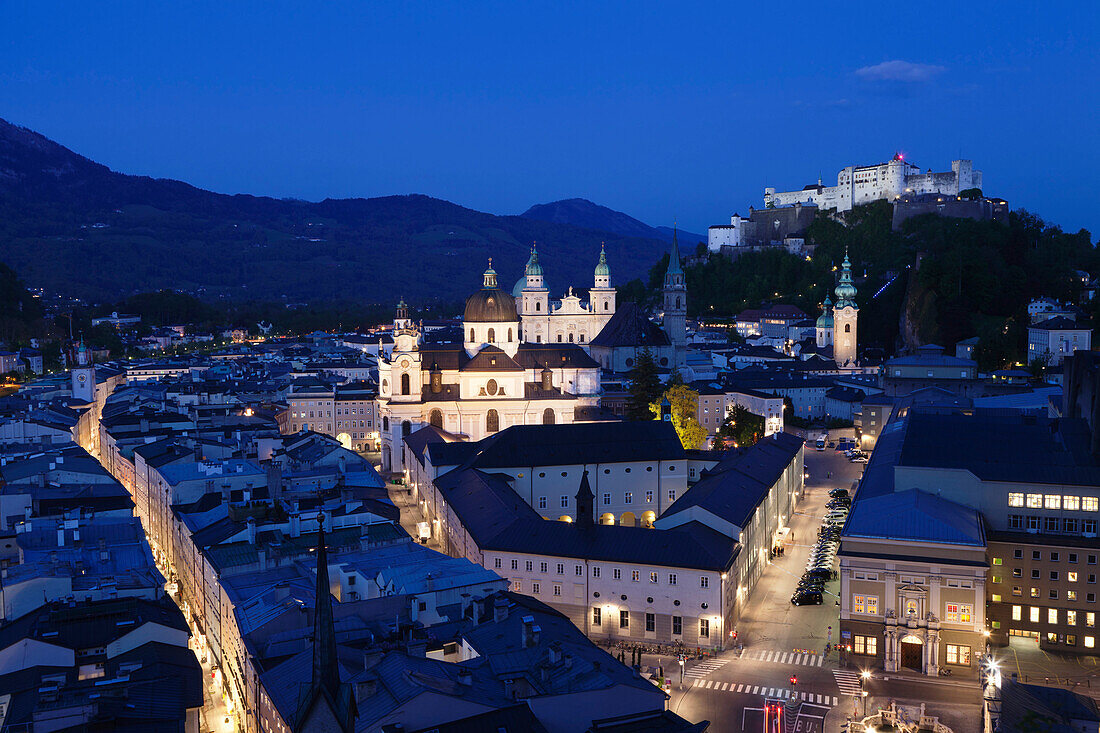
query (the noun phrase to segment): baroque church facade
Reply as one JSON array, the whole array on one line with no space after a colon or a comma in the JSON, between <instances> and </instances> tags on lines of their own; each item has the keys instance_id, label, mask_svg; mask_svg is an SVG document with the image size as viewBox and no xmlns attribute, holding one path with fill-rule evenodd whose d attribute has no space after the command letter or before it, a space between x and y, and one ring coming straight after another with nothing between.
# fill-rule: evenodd
<instances>
[{"instance_id":1,"label":"baroque church facade","mask_svg":"<svg viewBox=\"0 0 1100 733\"><path fill-rule=\"evenodd\" d=\"M587 303L570 289L559 301L551 301L537 251L533 246L524 274L510 293L500 287L491 259L480 290L467 297L463 314L461 340L426 337L401 303L394 320L394 347L388 358L379 355L377 415L381 431L382 471L401 471L403 438L427 424L453 434L457 440L476 441L512 425L561 424L584 420L601 405L601 369L619 365L612 357L596 361L593 343L617 319L616 299L605 251L601 249ZM686 362L686 287L675 242L665 285L664 339L669 358L679 366ZM603 349L608 355L630 346L622 343Z\"/></svg>"}]
</instances>

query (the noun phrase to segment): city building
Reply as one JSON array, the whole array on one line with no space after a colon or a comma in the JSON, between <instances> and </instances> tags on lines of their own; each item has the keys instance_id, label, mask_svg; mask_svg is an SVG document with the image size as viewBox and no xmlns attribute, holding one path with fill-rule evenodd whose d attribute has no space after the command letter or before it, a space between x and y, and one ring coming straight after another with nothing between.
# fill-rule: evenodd
<instances>
[{"instance_id":1,"label":"city building","mask_svg":"<svg viewBox=\"0 0 1100 733\"><path fill-rule=\"evenodd\" d=\"M1063 316L1056 316L1028 325L1028 349L1027 358L1029 363L1037 361L1047 366L1060 366L1067 356L1079 350L1088 352L1091 348L1091 326Z\"/></svg>"},{"instance_id":2,"label":"city building","mask_svg":"<svg viewBox=\"0 0 1100 733\"><path fill-rule=\"evenodd\" d=\"M531 343L590 343L616 313L616 290L611 284L610 269L602 246L594 274L593 286L588 292L589 301L584 303L571 287L559 301L551 301L549 288L545 285L543 269L534 245L523 275L515 284L512 293L520 320L520 333L522 340Z\"/></svg>"},{"instance_id":3,"label":"city building","mask_svg":"<svg viewBox=\"0 0 1100 733\"><path fill-rule=\"evenodd\" d=\"M950 172L933 173L930 169L922 174L920 167L908 162L899 152L888 162L866 166L847 166L838 173L836 186L825 187L820 180L797 191L777 192L775 188L765 188L765 208L792 206L799 203L815 205L820 210L834 209L839 212L848 211L854 206L880 200L894 201L908 194L935 193L955 197L967 189L982 189L982 173L973 169L972 160L953 160Z\"/></svg>"},{"instance_id":4,"label":"city building","mask_svg":"<svg viewBox=\"0 0 1100 733\"><path fill-rule=\"evenodd\" d=\"M470 440L477 440L512 425L574 423L578 409L599 406L600 392L599 366L577 341L530 342L522 340L520 317L514 297L499 288L495 271L491 267L484 272L483 287L466 299L461 336L450 340L428 339L401 311L394 322L395 346L390 359L379 359L379 393L377 411L381 424L382 471L402 470L402 440L423 425L433 425Z\"/></svg>"}]
</instances>

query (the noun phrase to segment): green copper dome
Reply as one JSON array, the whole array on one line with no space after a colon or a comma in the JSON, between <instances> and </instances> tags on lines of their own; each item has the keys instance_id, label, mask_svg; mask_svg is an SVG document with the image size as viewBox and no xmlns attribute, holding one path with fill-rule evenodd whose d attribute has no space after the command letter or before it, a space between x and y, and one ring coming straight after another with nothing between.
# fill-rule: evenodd
<instances>
[{"instance_id":1,"label":"green copper dome","mask_svg":"<svg viewBox=\"0 0 1100 733\"><path fill-rule=\"evenodd\" d=\"M526 266L525 271L525 276L539 275L543 275L543 270L539 262L536 248L533 244L531 251L531 254Z\"/></svg>"},{"instance_id":2,"label":"green copper dome","mask_svg":"<svg viewBox=\"0 0 1100 733\"><path fill-rule=\"evenodd\" d=\"M832 312L832 302L827 295L823 304L823 313L816 319L816 327L819 328L826 329L833 328L834 324Z\"/></svg>"},{"instance_id":3,"label":"green copper dome","mask_svg":"<svg viewBox=\"0 0 1100 733\"><path fill-rule=\"evenodd\" d=\"M606 259L606 253L603 244L601 244L601 250L599 260L594 273L596 277L610 277L610 269Z\"/></svg>"},{"instance_id":4,"label":"green copper dome","mask_svg":"<svg viewBox=\"0 0 1100 733\"><path fill-rule=\"evenodd\" d=\"M836 308L856 307L855 298L857 291L852 282L851 265L847 251L843 261L838 284L834 291L837 298Z\"/></svg>"}]
</instances>

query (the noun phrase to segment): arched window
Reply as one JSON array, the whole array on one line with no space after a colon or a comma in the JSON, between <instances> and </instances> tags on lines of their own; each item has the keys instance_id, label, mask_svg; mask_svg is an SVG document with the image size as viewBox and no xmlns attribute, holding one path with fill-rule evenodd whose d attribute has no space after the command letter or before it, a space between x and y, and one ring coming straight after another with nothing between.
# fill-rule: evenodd
<instances>
[{"instance_id":1,"label":"arched window","mask_svg":"<svg viewBox=\"0 0 1100 733\"><path fill-rule=\"evenodd\" d=\"M490 409L486 415L486 429L488 433L494 433L499 431L499 416L496 410Z\"/></svg>"},{"instance_id":2,"label":"arched window","mask_svg":"<svg viewBox=\"0 0 1100 733\"><path fill-rule=\"evenodd\" d=\"M511 328L509 328L507 332L507 342L511 344L513 332Z\"/></svg>"},{"instance_id":3,"label":"arched window","mask_svg":"<svg viewBox=\"0 0 1100 733\"><path fill-rule=\"evenodd\" d=\"M388 431L390 426L389 424L389 420L388 416L384 416L386 417L383 417L383 429L384 431Z\"/></svg>"},{"instance_id":4,"label":"arched window","mask_svg":"<svg viewBox=\"0 0 1100 733\"><path fill-rule=\"evenodd\" d=\"M679 296L677 296L676 301L676 308L679 309L681 305L681 301Z\"/></svg>"},{"instance_id":5,"label":"arched window","mask_svg":"<svg viewBox=\"0 0 1100 733\"><path fill-rule=\"evenodd\" d=\"M541 309L541 302L537 301L536 300L535 307L535 311L540 313Z\"/></svg>"},{"instance_id":6,"label":"arched window","mask_svg":"<svg viewBox=\"0 0 1100 733\"><path fill-rule=\"evenodd\" d=\"M489 379L486 385L486 390L487 394L491 396L497 394L498 389L498 385L495 379Z\"/></svg>"},{"instance_id":7,"label":"arched window","mask_svg":"<svg viewBox=\"0 0 1100 733\"><path fill-rule=\"evenodd\" d=\"M561 333L557 334L557 342L559 342L559 343L563 341L563 338Z\"/></svg>"},{"instance_id":8,"label":"arched window","mask_svg":"<svg viewBox=\"0 0 1100 733\"><path fill-rule=\"evenodd\" d=\"M845 324L845 333L850 333L851 331L851 324Z\"/></svg>"},{"instance_id":9,"label":"arched window","mask_svg":"<svg viewBox=\"0 0 1100 733\"><path fill-rule=\"evenodd\" d=\"M579 339L580 343L584 343L585 341L585 335L586 334L582 333L579 335Z\"/></svg>"},{"instance_id":10,"label":"arched window","mask_svg":"<svg viewBox=\"0 0 1100 733\"><path fill-rule=\"evenodd\" d=\"M470 342L474 342L476 340L475 331L472 327L470 330L469 340Z\"/></svg>"},{"instance_id":11,"label":"arched window","mask_svg":"<svg viewBox=\"0 0 1100 733\"><path fill-rule=\"evenodd\" d=\"M383 393L389 392L388 391L388 380L383 379L382 382L382 389Z\"/></svg>"},{"instance_id":12,"label":"arched window","mask_svg":"<svg viewBox=\"0 0 1100 733\"><path fill-rule=\"evenodd\" d=\"M609 310L609 302L604 301L604 309L605 311Z\"/></svg>"},{"instance_id":13,"label":"arched window","mask_svg":"<svg viewBox=\"0 0 1100 733\"><path fill-rule=\"evenodd\" d=\"M403 373L401 376L401 394L406 395L410 395L410 381L409 374Z\"/></svg>"},{"instance_id":14,"label":"arched window","mask_svg":"<svg viewBox=\"0 0 1100 733\"><path fill-rule=\"evenodd\" d=\"M555 424L555 414L552 408L546 408L543 413L543 425L551 425Z\"/></svg>"},{"instance_id":15,"label":"arched window","mask_svg":"<svg viewBox=\"0 0 1100 733\"><path fill-rule=\"evenodd\" d=\"M443 429L443 416L441 411L437 409L433 409L429 415L429 424L437 428Z\"/></svg>"},{"instance_id":16,"label":"arched window","mask_svg":"<svg viewBox=\"0 0 1100 733\"><path fill-rule=\"evenodd\" d=\"M402 435L404 438L411 434L411 421L406 420L401 423Z\"/></svg>"},{"instance_id":17,"label":"arched window","mask_svg":"<svg viewBox=\"0 0 1100 733\"><path fill-rule=\"evenodd\" d=\"M570 343L574 342L574 335L571 331L568 335L568 340Z\"/></svg>"},{"instance_id":18,"label":"arched window","mask_svg":"<svg viewBox=\"0 0 1100 733\"><path fill-rule=\"evenodd\" d=\"M495 343L495 329L489 327L488 332L488 337L487 339L488 343Z\"/></svg>"}]
</instances>

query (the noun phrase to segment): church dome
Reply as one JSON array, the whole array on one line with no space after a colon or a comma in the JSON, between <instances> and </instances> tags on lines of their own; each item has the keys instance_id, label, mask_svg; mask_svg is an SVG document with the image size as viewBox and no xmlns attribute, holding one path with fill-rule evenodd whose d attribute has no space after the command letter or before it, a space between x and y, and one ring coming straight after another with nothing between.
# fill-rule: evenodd
<instances>
[{"instance_id":1,"label":"church dome","mask_svg":"<svg viewBox=\"0 0 1100 733\"><path fill-rule=\"evenodd\" d=\"M496 273L492 268L490 259L490 265L484 274L483 288L469 296L466 301L464 312L464 323L487 323L518 322L519 318L517 312L515 299L512 295L499 288Z\"/></svg>"},{"instance_id":2,"label":"church dome","mask_svg":"<svg viewBox=\"0 0 1100 733\"><path fill-rule=\"evenodd\" d=\"M610 269L606 259L606 254L603 245L601 245L600 257L594 273L596 277L610 277Z\"/></svg>"},{"instance_id":3,"label":"church dome","mask_svg":"<svg viewBox=\"0 0 1100 733\"><path fill-rule=\"evenodd\" d=\"M816 327L822 329L829 329L833 328L834 324L832 312L832 303L827 295L823 305L823 314L816 319Z\"/></svg>"},{"instance_id":4,"label":"church dome","mask_svg":"<svg viewBox=\"0 0 1100 733\"><path fill-rule=\"evenodd\" d=\"M854 301L857 291L852 282L851 264L846 251L842 266L838 284L834 291L837 298L836 308L856 307Z\"/></svg>"},{"instance_id":5,"label":"church dome","mask_svg":"<svg viewBox=\"0 0 1100 733\"><path fill-rule=\"evenodd\" d=\"M513 298L518 298L522 296L522 292L526 287L526 276L521 276L517 281L513 288L512 293Z\"/></svg>"}]
</instances>

